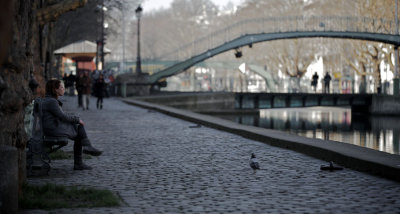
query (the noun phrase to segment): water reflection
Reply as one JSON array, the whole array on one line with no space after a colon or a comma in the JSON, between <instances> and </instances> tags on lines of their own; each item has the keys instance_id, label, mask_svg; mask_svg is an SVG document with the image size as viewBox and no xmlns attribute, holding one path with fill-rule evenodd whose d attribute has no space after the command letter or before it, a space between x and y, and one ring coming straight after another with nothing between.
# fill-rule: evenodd
<instances>
[{"instance_id":1,"label":"water reflection","mask_svg":"<svg viewBox=\"0 0 400 214\"><path fill-rule=\"evenodd\" d=\"M312 107L308 108L273 109L261 110L259 116L255 115L225 115L220 117L234 121L243 124L285 131L307 137L343 142L378 150L394 154L400 154L399 149L399 138L400 128L399 117L372 117L352 115L350 108Z\"/></svg>"}]
</instances>

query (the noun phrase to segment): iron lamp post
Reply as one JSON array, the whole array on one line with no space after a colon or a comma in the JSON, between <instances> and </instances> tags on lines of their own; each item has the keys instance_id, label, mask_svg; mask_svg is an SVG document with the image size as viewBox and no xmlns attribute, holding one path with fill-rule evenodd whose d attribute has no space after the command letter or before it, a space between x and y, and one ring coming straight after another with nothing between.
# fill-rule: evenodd
<instances>
[{"instance_id":1,"label":"iron lamp post","mask_svg":"<svg viewBox=\"0 0 400 214\"><path fill-rule=\"evenodd\" d=\"M137 23L137 52L136 69L136 73L140 75L142 72L141 65L140 48L140 19L142 15L143 10L140 4L135 11L138 22Z\"/></svg>"},{"instance_id":2,"label":"iron lamp post","mask_svg":"<svg viewBox=\"0 0 400 214\"><path fill-rule=\"evenodd\" d=\"M105 13L107 10L107 9L104 5L104 0L102 0L101 3L102 4L98 6L99 9L101 14L100 15L100 36L98 36L97 44L96 59L96 70L103 70L104 68L104 47L106 38L105 37L106 33L105 32L105 28L108 28L108 24L107 23L106 24L104 19Z\"/></svg>"},{"instance_id":3,"label":"iron lamp post","mask_svg":"<svg viewBox=\"0 0 400 214\"><path fill-rule=\"evenodd\" d=\"M398 69L399 63L399 48L396 44L394 48L395 56L395 63L394 61L395 67L393 83L393 95L399 95L400 91L400 86L399 67ZM396 35L399 36L399 28L398 9L398 0L395 0L395 17Z\"/></svg>"}]
</instances>

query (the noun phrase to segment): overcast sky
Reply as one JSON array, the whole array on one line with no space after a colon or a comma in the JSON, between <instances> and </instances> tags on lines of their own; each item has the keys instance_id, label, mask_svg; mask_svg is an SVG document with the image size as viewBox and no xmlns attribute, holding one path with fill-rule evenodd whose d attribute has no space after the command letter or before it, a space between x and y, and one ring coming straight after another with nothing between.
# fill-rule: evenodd
<instances>
[{"instance_id":1,"label":"overcast sky","mask_svg":"<svg viewBox=\"0 0 400 214\"><path fill-rule=\"evenodd\" d=\"M144 0L142 4L142 6L144 10L144 12L149 11L156 10L162 8L167 9L165 8L169 8L170 5L173 0ZM220 7L222 7L228 4L229 1L230 1L236 6L243 2L243 0L211 0L215 4Z\"/></svg>"}]
</instances>

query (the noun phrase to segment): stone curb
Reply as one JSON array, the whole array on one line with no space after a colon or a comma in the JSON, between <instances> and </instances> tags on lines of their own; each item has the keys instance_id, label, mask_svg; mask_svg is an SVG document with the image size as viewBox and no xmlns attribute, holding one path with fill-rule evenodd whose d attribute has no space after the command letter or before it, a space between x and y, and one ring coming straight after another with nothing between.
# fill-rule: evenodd
<instances>
[{"instance_id":1,"label":"stone curb","mask_svg":"<svg viewBox=\"0 0 400 214\"><path fill-rule=\"evenodd\" d=\"M137 106L158 111L165 114L189 121L235 134L251 139L266 143L270 145L292 150L320 159L327 161L332 161L346 167L356 170L380 176L400 182L400 156L378 151L371 149L334 141L328 141L317 139L312 139L300 136L292 135L284 132L256 127L237 124L233 122L217 118L188 111L165 106L141 101L132 99L121 99L126 103Z\"/></svg>"}]
</instances>

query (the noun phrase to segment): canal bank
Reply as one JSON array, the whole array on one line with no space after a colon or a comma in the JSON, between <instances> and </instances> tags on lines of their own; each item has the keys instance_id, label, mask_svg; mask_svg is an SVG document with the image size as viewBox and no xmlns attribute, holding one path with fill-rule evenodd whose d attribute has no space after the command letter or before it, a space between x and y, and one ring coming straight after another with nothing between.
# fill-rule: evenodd
<instances>
[{"instance_id":1,"label":"canal bank","mask_svg":"<svg viewBox=\"0 0 400 214\"><path fill-rule=\"evenodd\" d=\"M350 107L355 114L360 114L386 116L400 116L400 96L387 95L381 94L332 94L310 93L250 93L228 92L162 92L158 95L136 97L135 99L182 109L186 109L191 111L210 114L227 113L236 113L240 112L253 113L259 112L259 109L291 108L322 106L331 107Z\"/></svg>"},{"instance_id":2,"label":"canal bank","mask_svg":"<svg viewBox=\"0 0 400 214\"><path fill-rule=\"evenodd\" d=\"M386 153L339 142L333 141L326 141L318 139L313 139L289 134L279 131L270 130L262 128L243 125L206 115L200 114L185 110L173 108L158 104L151 103L133 99L122 99L126 103L158 111L163 113L199 124L226 131L275 146L292 150L306 154L323 160L335 162L346 167L376 175L382 176L393 180L400 181L400 156Z\"/></svg>"}]
</instances>

